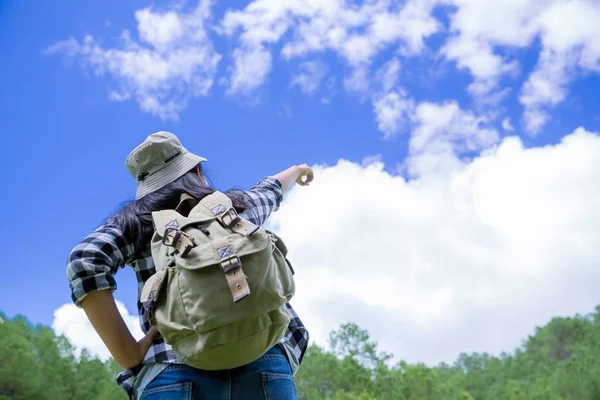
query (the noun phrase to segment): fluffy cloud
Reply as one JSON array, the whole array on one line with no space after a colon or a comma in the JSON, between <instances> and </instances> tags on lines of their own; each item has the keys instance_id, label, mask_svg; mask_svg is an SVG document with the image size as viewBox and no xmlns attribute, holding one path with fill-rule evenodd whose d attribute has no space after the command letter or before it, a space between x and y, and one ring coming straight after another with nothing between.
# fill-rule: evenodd
<instances>
[{"instance_id":1,"label":"fluffy cloud","mask_svg":"<svg viewBox=\"0 0 600 400\"><path fill-rule=\"evenodd\" d=\"M379 129L384 135L384 139L388 139L399 133L406 123L414 108L414 102L403 88L397 85L401 68L401 65L397 58L393 58L381 67L375 74L375 81L379 88L372 96L372 102L376 120Z\"/></svg>"},{"instance_id":2,"label":"fluffy cloud","mask_svg":"<svg viewBox=\"0 0 600 400\"><path fill-rule=\"evenodd\" d=\"M510 57L511 49L527 48L533 45L535 40L541 39L541 51L537 65L522 88L520 101L525 107L524 120L528 132L536 134L551 117L543 108L557 104L565 98L567 84L577 75L578 71L600 72L600 34L594 23L600 16L600 8L595 0L576 0L567 2L556 0L541 1L525 0L484 1L478 0L449 0L457 8L451 17L450 28L452 35L441 51L448 59L456 61L459 67L469 69L475 80L468 90L474 95L484 97L496 89L503 75L519 72L518 62Z\"/></svg>"},{"instance_id":3,"label":"fluffy cloud","mask_svg":"<svg viewBox=\"0 0 600 400\"><path fill-rule=\"evenodd\" d=\"M290 85L291 87L295 86L299 86L302 91L307 94L312 94L317 91L321 84L321 82L325 77L327 73L327 67L323 62L315 61L308 62L305 62L300 65L300 72L294 76Z\"/></svg>"},{"instance_id":4,"label":"fluffy cloud","mask_svg":"<svg viewBox=\"0 0 600 400\"><path fill-rule=\"evenodd\" d=\"M461 153L479 151L490 146L498 140L497 132L493 129L484 127L487 121L485 117L478 117L467 111L463 111L454 100L441 104L425 102L419 104L413 116L416 127L410 140L410 147L412 152L419 153L431 150L438 143L448 143L452 149Z\"/></svg>"},{"instance_id":5,"label":"fluffy cloud","mask_svg":"<svg viewBox=\"0 0 600 400\"><path fill-rule=\"evenodd\" d=\"M555 2L544 10L538 17L541 39L543 46L537 66L523 87L520 100L525 107L525 120L529 131L533 133L539 132L541 128L550 118L549 114L543 110L542 106L555 105L563 101L567 93L566 85L576 76L578 69L584 71L600 72L600 32L594 28L594 24L600 17L600 9L597 2L581 0L569 2Z\"/></svg>"},{"instance_id":6,"label":"fluffy cloud","mask_svg":"<svg viewBox=\"0 0 600 400\"><path fill-rule=\"evenodd\" d=\"M271 225L286 240L296 271L297 295L292 302L317 343L324 344L330 331L349 319L368 329L383 348L406 360L433 363L454 360L461 351L511 352L538 325L546 323L552 316L590 312L597 302L597 283L600 278L597 261L600 257L600 215L596 206L600 200L600 188L592 183L600 180L600 136L579 128L556 145L539 148L525 148L519 137L507 137L496 145L489 145L469 163L461 160L446 146L428 146L411 156L419 163L421 159L445 157L447 162L439 161L417 171L411 180L384 172L384 165L374 157L362 165L340 160L335 166L315 166L316 179L309 188L295 188L287 195L284 205L272 218ZM421 110L422 126L413 133L413 141L441 135L428 117L431 105L424 105ZM483 141L473 127L477 122L467 115L458 119L472 134L461 140L478 145L491 142L494 135L488 131ZM456 107L448 105L436 106L451 120L457 116ZM438 137L438 142L453 142L455 132L447 138Z\"/></svg>"},{"instance_id":7,"label":"fluffy cloud","mask_svg":"<svg viewBox=\"0 0 600 400\"><path fill-rule=\"evenodd\" d=\"M540 8L539 2L515 0L505 0L501 2L469 0L454 0L448 2L456 7L456 11L450 17L450 29L451 35L441 51L448 59L456 61L459 67L468 69L476 80L468 89L474 94L483 96L495 88L501 76L506 73L515 71L517 65L514 60L509 60L493 52L495 46L526 47L534 37L536 30L532 20Z\"/></svg>"},{"instance_id":8,"label":"fluffy cloud","mask_svg":"<svg viewBox=\"0 0 600 400\"><path fill-rule=\"evenodd\" d=\"M363 67L354 68L350 74L344 78L343 83L344 88L349 92L353 92L363 98L367 94L369 93L370 85L370 74L369 69L363 66Z\"/></svg>"},{"instance_id":9,"label":"fluffy cloud","mask_svg":"<svg viewBox=\"0 0 600 400\"><path fill-rule=\"evenodd\" d=\"M401 65L395 58L386 64L376 73L375 78L381 88L372 97L374 111L379 130L384 133L384 139L389 139L410 126L413 130L410 142L410 149L413 154L436 148L444 151L448 150L457 153L475 152L490 146L499 139L496 130L488 127L491 121L487 116L477 116L471 112L462 110L456 101L452 100L441 104L426 102L416 103L403 88L397 85ZM509 120L505 119L503 126L511 125Z\"/></svg>"},{"instance_id":10,"label":"fluffy cloud","mask_svg":"<svg viewBox=\"0 0 600 400\"><path fill-rule=\"evenodd\" d=\"M263 85L267 78L270 68L272 60L271 53L261 46L250 48L239 48L233 51L233 65L229 67L232 72L227 91L228 94L235 94L239 93L246 94L251 94L252 91Z\"/></svg>"},{"instance_id":11,"label":"fluffy cloud","mask_svg":"<svg viewBox=\"0 0 600 400\"><path fill-rule=\"evenodd\" d=\"M89 321L84 311L73 304L65 304L55 311L52 327L57 334L66 336L75 348L77 357L84 348L93 355L105 360L111 357L109 352ZM139 321L137 316L131 315L123 303L117 300L117 307L127 326L136 340L140 340L144 335L139 325Z\"/></svg>"},{"instance_id":12,"label":"fluffy cloud","mask_svg":"<svg viewBox=\"0 0 600 400\"><path fill-rule=\"evenodd\" d=\"M242 10L228 11L221 22L220 32L229 37L239 36L239 46L235 51L248 56L237 59L231 72L232 76L229 91L234 92L243 92L253 89L265 80L271 69L271 63L261 63L256 86L237 86L233 84L236 76L248 76L239 68L249 63L255 52L264 52L267 46L283 40L283 35L287 34L280 55L285 59L304 56L308 54L329 51L336 53L360 74L371 62L374 57L389 46L395 46L405 55L417 54L424 49L424 39L440 30L440 24L430 13L437 2L432 0L414 0L402 5L388 0L381 0L356 4L345 0L327 1L294 1L282 2L271 0L255 0Z\"/></svg>"},{"instance_id":13,"label":"fluffy cloud","mask_svg":"<svg viewBox=\"0 0 600 400\"><path fill-rule=\"evenodd\" d=\"M404 58L421 54L426 51L425 39L445 29L432 13L437 6L451 6L444 9L450 17L449 32L439 52L449 60L455 61L457 66L469 70L475 80L466 89L482 104L496 105L505 99L510 92L509 88L501 88L501 81L506 75L515 76L523 71L511 50L530 48L539 37L542 45L538 63L521 89L520 101L524 107L524 121L527 132L536 133L551 119L545 108L560 103L566 97L566 87L579 71L600 71L600 36L593 23L600 18L600 10L594 0L576 0L571 2L522 0L487 1L475 0L409 0L401 3L382 0L372 2L352 3L342 0L327 2L318 1L281 3L271 0L254 0L244 10L229 11L222 20L222 31L232 37L239 33L240 47L234 51L242 51L243 57L236 55L232 75L233 84L239 75L248 76L253 85L230 85L231 92L253 90L265 82L271 67L270 51L267 46L282 41L281 55L285 60L315 53L332 52L347 63L351 71L344 79L345 88L364 97L371 88L370 82L373 59L393 45ZM374 106L378 125L387 138L398 126L402 107L399 92L385 91L374 95ZM242 67L250 63L257 54L263 54L254 74L245 73Z\"/></svg>"},{"instance_id":14,"label":"fluffy cloud","mask_svg":"<svg viewBox=\"0 0 600 400\"><path fill-rule=\"evenodd\" d=\"M202 0L194 10L187 14L173 11L159 12L146 8L135 12L139 40L133 39L127 30L121 36L122 46L113 48L103 48L93 36L86 36L80 44L74 37L55 44L46 50L46 54L63 53L71 57L76 57L84 68L89 68L99 75L107 75L114 80L118 88L109 94L110 100L123 101L133 97L137 100L142 110L164 119L177 119L179 114L187 105L189 98L207 95L211 89L218 64L221 57L213 48L207 36L205 25L210 16L210 4L208 0Z\"/></svg>"},{"instance_id":15,"label":"fluffy cloud","mask_svg":"<svg viewBox=\"0 0 600 400\"><path fill-rule=\"evenodd\" d=\"M384 93L374 95L372 101L378 127L380 131L384 133L384 138L390 138L399 132L406 120L408 115L412 112L413 102L406 94L404 90L400 89Z\"/></svg>"},{"instance_id":16,"label":"fluffy cloud","mask_svg":"<svg viewBox=\"0 0 600 400\"><path fill-rule=\"evenodd\" d=\"M401 68L401 64L397 58L393 58L377 71L376 75L376 79L380 84L382 88L382 91L387 92L393 89L396 85L398 81Z\"/></svg>"},{"instance_id":17,"label":"fluffy cloud","mask_svg":"<svg viewBox=\"0 0 600 400\"><path fill-rule=\"evenodd\" d=\"M506 131L513 131L514 129L514 128L511 123L509 117L505 117L502 122L502 128Z\"/></svg>"},{"instance_id":18,"label":"fluffy cloud","mask_svg":"<svg viewBox=\"0 0 600 400\"><path fill-rule=\"evenodd\" d=\"M166 119L176 119L192 97L208 95L219 66L224 58L226 77L220 78L227 95L251 97L269 80L274 56L286 60L333 54L348 71L340 79L345 89L364 100L372 99L377 125L387 138L400 129L405 104L402 99L411 95L398 90L379 90L374 82L379 66L375 65L385 51L403 59L418 56L431 58L435 51L460 68L468 70L474 79L466 89L481 105L496 106L506 99L512 88L502 86L506 79L523 73L524 83L520 90L519 101L524 106L523 118L526 131L536 135L551 118L549 109L565 100L568 94L568 85L578 74L600 72L600 31L594 28L600 14L596 0L548 1L522 0L409 0L401 2L382 0L355 2L345 0L323 1L318 0L300 1L253 0L241 9L228 9L224 15L210 16L210 0L200 0L197 7L187 13L180 7L165 12L146 8L136 12L138 40L133 39L128 31L123 32L121 46L111 48L103 47L95 37L87 36L80 42L72 37L47 48L47 53L62 53L75 58L98 75L107 75L115 81L117 87L108 94L113 101L137 100L142 110ZM326 73L322 64L308 60L291 82L307 94L315 93ZM232 52L223 57L214 50L207 34L209 24L216 33L231 40ZM540 49L537 63L532 71L523 71L515 51L526 49L537 52L538 43ZM427 39L437 34L442 39L440 48L428 48ZM448 27L438 18L435 10L448 17ZM325 96L322 101L327 103L331 97Z\"/></svg>"}]
</instances>

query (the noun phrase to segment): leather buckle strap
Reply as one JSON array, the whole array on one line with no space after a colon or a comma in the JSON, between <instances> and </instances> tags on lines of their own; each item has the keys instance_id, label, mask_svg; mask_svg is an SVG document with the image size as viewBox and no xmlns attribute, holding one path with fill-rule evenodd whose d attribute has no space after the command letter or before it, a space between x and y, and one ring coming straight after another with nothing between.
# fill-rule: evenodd
<instances>
[{"instance_id":1,"label":"leather buckle strap","mask_svg":"<svg viewBox=\"0 0 600 400\"><path fill-rule=\"evenodd\" d=\"M240 266L225 275L229 286L233 296L234 304L246 297L250 295L250 289L248 285L247 280Z\"/></svg>"},{"instance_id":2,"label":"leather buckle strap","mask_svg":"<svg viewBox=\"0 0 600 400\"><path fill-rule=\"evenodd\" d=\"M143 308L145 316L145 320L151 324L155 323L154 317L155 305L158 294L165 283L164 280L165 280L166 270L162 270L157 272L147 281L142 290L141 297L140 301L143 301ZM149 290L149 293L146 291Z\"/></svg>"},{"instance_id":3,"label":"leather buckle strap","mask_svg":"<svg viewBox=\"0 0 600 400\"><path fill-rule=\"evenodd\" d=\"M233 297L233 301L237 302L250 295L250 289L245 275L242 269L242 264L240 258L236 255L232 246L227 238L222 237L213 241L212 243L219 257L219 261L224 274Z\"/></svg>"},{"instance_id":4,"label":"leather buckle strap","mask_svg":"<svg viewBox=\"0 0 600 400\"><path fill-rule=\"evenodd\" d=\"M222 213L217 215L217 217L221 222L225 226L235 232L241 234L245 236L250 236L256 232L260 227L243 218L239 216L236 210L232 207Z\"/></svg>"},{"instance_id":5,"label":"leather buckle strap","mask_svg":"<svg viewBox=\"0 0 600 400\"><path fill-rule=\"evenodd\" d=\"M237 233L249 237L257 231L260 227L240 216L232 205L231 201L225 194L218 192L216 192L206 197L200 202L209 209L212 214L215 215L220 223L227 228Z\"/></svg>"},{"instance_id":6,"label":"leather buckle strap","mask_svg":"<svg viewBox=\"0 0 600 400\"><path fill-rule=\"evenodd\" d=\"M217 216L221 221L227 228L231 229L239 222L241 218L239 216L237 212L234 207L230 207L227 209L222 213L217 215Z\"/></svg>"},{"instance_id":7,"label":"leather buckle strap","mask_svg":"<svg viewBox=\"0 0 600 400\"><path fill-rule=\"evenodd\" d=\"M181 230L177 227L167 227L166 226L164 235L161 242L167 246L174 246L181 234Z\"/></svg>"},{"instance_id":8,"label":"leather buckle strap","mask_svg":"<svg viewBox=\"0 0 600 400\"><path fill-rule=\"evenodd\" d=\"M212 241L219 256L220 262L222 268L225 273L229 272L233 268L241 267L241 261L239 257L235 254L233 249L226 238L223 240L218 240Z\"/></svg>"},{"instance_id":9,"label":"leather buckle strap","mask_svg":"<svg viewBox=\"0 0 600 400\"><path fill-rule=\"evenodd\" d=\"M189 253L196 245L193 237L181 231L179 237L175 246L176 251L179 253L181 258L186 258Z\"/></svg>"},{"instance_id":10,"label":"leather buckle strap","mask_svg":"<svg viewBox=\"0 0 600 400\"><path fill-rule=\"evenodd\" d=\"M192 248L196 247L196 245L193 237L180 230L175 222L175 225L167 224L165 227L165 231L164 235L162 239L162 243L170 247L174 247L176 251L172 254L179 253L180 257L184 258L188 255Z\"/></svg>"},{"instance_id":11,"label":"leather buckle strap","mask_svg":"<svg viewBox=\"0 0 600 400\"><path fill-rule=\"evenodd\" d=\"M223 270L224 274L230 271L235 268L240 267L242 266L240 258L236 255L231 256L231 257L221 260L221 266Z\"/></svg>"}]
</instances>

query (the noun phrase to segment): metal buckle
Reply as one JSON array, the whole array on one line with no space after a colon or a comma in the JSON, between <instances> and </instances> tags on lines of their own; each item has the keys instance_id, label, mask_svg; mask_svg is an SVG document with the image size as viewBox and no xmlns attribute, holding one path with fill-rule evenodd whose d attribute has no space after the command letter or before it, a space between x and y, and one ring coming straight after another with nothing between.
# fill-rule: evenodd
<instances>
[{"instance_id":1,"label":"metal buckle","mask_svg":"<svg viewBox=\"0 0 600 400\"><path fill-rule=\"evenodd\" d=\"M242 266L240 258L236 255L234 255L221 260L220 262L223 269L224 273L226 273L238 267Z\"/></svg>"},{"instance_id":2,"label":"metal buckle","mask_svg":"<svg viewBox=\"0 0 600 400\"><path fill-rule=\"evenodd\" d=\"M162 243L168 246L174 246L174 244L178 241L179 237L181 234L181 230L177 227L167 227L166 229L165 227L165 232L162 239Z\"/></svg>"},{"instance_id":3,"label":"metal buckle","mask_svg":"<svg viewBox=\"0 0 600 400\"><path fill-rule=\"evenodd\" d=\"M224 225L228 228L230 229L234 226L239 222L240 218L235 208L231 207L224 211L221 215L220 213L219 218ZM224 220L225 217L229 217L232 221L228 223Z\"/></svg>"}]
</instances>

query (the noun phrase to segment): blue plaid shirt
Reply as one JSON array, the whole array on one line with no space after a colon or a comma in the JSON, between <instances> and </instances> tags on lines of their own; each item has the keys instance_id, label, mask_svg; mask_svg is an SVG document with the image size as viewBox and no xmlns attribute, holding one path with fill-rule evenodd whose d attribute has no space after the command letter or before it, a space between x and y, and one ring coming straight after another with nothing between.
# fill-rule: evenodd
<instances>
[{"instance_id":1,"label":"blue plaid shirt","mask_svg":"<svg viewBox=\"0 0 600 400\"><path fill-rule=\"evenodd\" d=\"M144 309L139 300L142 288L147 279L156 272L149 247L136 256L134 247L123 234L120 227L109 219L106 223L99 227L72 250L67 267L67 273L73 301L78 307L87 294L95 290L116 290L115 273L121 268L128 265L134 269L138 283L138 296L137 309L142 330L145 334L151 326L145 320ZM278 210L283 198L283 188L280 182L272 177L267 177L258 182L253 188L246 192L246 201L251 208L239 215L255 224L262 226L273 212ZM292 348L297 359L301 362L308 345L309 334L292 307L286 304L290 315L290 323L287 331L281 342ZM172 364L179 363L170 346L161 338L156 338L145 356L143 364L154 363L163 363ZM136 374L133 370L126 370L117 375L117 382L131 397Z\"/></svg>"}]
</instances>

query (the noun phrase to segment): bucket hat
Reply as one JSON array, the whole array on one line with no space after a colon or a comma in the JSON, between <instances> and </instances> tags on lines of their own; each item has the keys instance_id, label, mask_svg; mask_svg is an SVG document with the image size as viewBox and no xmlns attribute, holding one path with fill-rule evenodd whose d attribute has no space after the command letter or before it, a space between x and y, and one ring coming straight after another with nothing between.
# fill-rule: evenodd
<instances>
[{"instance_id":1,"label":"bucket hat","mask_svg":"<svg viewBox=\"0 0 600 400\"><path fill-rule=\"evenodd\" d=\"M164 131L160 131L150 135L128 155L126 162L126 166L131 175L135 178L137 183L136 200L141 198L148 194L157 190L169 183L174 181L189 171L202 162L207 161L207 159L190 152L183 146L177 136L172 133Z\"/></svg>"}]
</instances>

